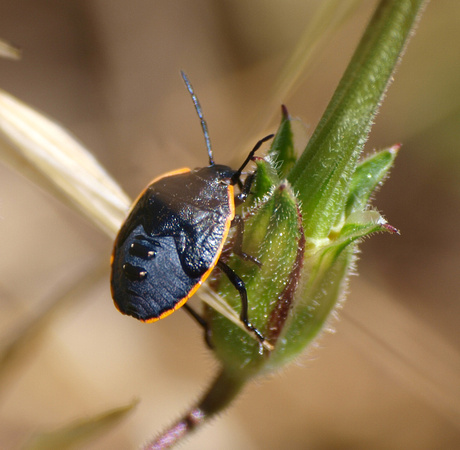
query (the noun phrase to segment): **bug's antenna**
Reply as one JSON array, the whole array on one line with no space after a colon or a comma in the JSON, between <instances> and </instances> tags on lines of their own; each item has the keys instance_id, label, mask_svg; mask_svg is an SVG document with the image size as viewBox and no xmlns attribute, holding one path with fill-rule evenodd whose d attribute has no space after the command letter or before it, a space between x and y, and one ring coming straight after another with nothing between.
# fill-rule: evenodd
<instances>
[{"instance_id":1,"label":"bug's antenna","mask_svg":"<svg viewBox=\"0 0 460 450\"><path fill-rule=\"evenodd\" d=\"M205 140L209 158L209 163L211 166L214 165L212 150L207 124L203 116L201 106L198 99L188 78L186 74L181 70L181 75L188 90L191 95L197 114L200 120Z\"/></svg>"}]
</instances>

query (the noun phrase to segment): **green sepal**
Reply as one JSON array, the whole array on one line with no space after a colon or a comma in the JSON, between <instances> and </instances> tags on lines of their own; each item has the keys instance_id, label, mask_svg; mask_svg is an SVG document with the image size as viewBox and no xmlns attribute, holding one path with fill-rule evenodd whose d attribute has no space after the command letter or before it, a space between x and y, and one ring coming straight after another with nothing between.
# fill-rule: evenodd
<instances>
[{"instance_id":1,"label":"green sepal","mask_svg":"<svg viewBox=\"0 0 460 450\"><path fill-rule=\"evenodd\" d=\"M274 162L274 167L280 179L284 179L292 168L296 161L296 157L293 132L292 127L292 120L285 106L282 106L282 119L280 125L271 145L268 155Z\"/></svg>"},{"instance_id":2,"label":"green sepal","mask_svg":"<svg viewBox=\"0 0 460 450\"><path fill-rule=\"evenodd\" d=\"M342 242L354 241L370 235L377 232L388 231L385 227L386 222L378 211L370 210L358 211L350 215L344 225L341 229L338 237L334 243L339 244Z\"/></svg>"},{"instance_id":3,"label":"green sepal","mask_svg":"<svg viewBox=\"0 0 460 450\"><path fill-rule=\"evenodd\" d=\"M299 254L299 242L303 237L296 198L288 184L282 183L271 188L271 193L265 196L265 201L259 204L246 214L243 250L260 261L261 267L251 262L245 261L234 254L226 263L243 279L246 286L249 301L249 315L251 322L268 338L271 332L267 328L268 320L277 301L287 284ZM209 316L213 342L216 354L228 370L235 371L241 376L247 376L258 371L266 361L267 355L260 355L260 347L253 337L236 327L224 317L209 309ZM241 299L235 288L225 276L219 276L217 291L238 313L241 308Z\"/></svg>"},{"instance_id":4,"label":"green sepal","mask_svg":"<svg viewBox=\"0 0 460 450\"><path fill-rule=\"evenodd\" d=\"M325 324L341 297L349 269L353 259L355 245L333 245L317 254L315 258L305 258L301 281L294 297L293 308L275 347L263 369L268 373L284 365L297 357L318 334L323 329Z\"/></svg>"},{"instance_id":5,"label":"green sepal","mask_svg":"<svg viewBox=\"0 0 460 450\"><path fill-rule=\"evenodd\" d=\"M255 208L259 205L267 201L268 197L273 195L273 190L282 183L275 168L275 165L270 162L272 158L258 158L256 161L257 169L255 173L255 178L251 190L251 195L244 204L244 210L249 211Z\"/></svg>"},{"instance_id":6,"label":"green sepal","mask_svg":"<svg viewBox=\"0 0 460 450\"><path fill-rule=\"evenodd\" d=\"M388 173L392 166L397 155L400 145L395 145L372 155L363 160L358 166L352 178L345 210L346 217L352 213L365 209L372 194Z\"/></svg>"}]
</instances>

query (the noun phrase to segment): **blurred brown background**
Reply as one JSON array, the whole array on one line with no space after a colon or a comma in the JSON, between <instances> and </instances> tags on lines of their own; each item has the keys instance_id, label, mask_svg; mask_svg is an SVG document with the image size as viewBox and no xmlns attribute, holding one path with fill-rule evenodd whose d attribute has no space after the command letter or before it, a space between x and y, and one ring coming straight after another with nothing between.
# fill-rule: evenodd
<instances>
[{"instance_id":1,"label":"blurred brown background","mask_svg":"<svg viewBox=\"0 0 460 450\"><path fill-rule=\"evenodd\" d=\"M358 277L351 278L351 293L335 325L336 335L324 335L319 346L282 374L250 388L228 412L187 442L183 449L452 449L460 447L459 239L455 233L459 229L460 53L460 3L444 0L430 3L378 116L367 149L380 148L400 141L404 144L391 176L373 203L402 231L402 236L378 235L363 243ZM190 99L179 76L180 68L188 73L201 100L218 162L233 163L256 139L277 128L278 110L261 112L275 119L267 129L251 129L251 121L272 91L274 81L321 1L156 1L150 0L118 1L0 0L0 36L23 48L22 62L0 61L0 87L61 122L86 144L133 198L152 177L177 167L205 165L207 160L201 130ZM169 424L197 398L218 368L203 344L199 329L182 312L149 327L119 314L111 303L107 273L95 288L57 318L24 366L7 380L0 397L0 449L16 448L33 431L51 429L139 398L138 408L114 431L85 447L91 449L132 449ZM0 166L0 332L4 342L64 287L110 256L112 242L89 224L7 167ZM271 99L278 105L284 103L312 129L319 119L377 2L363 3L316 57L300 87L287 98Z\"/></svg>"}]
</instances>

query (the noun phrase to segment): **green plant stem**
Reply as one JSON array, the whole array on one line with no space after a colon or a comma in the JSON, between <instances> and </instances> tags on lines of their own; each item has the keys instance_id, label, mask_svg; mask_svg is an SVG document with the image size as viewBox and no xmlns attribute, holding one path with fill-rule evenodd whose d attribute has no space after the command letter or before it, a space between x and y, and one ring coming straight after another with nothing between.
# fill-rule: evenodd
<instances>
[{"instance_id":1,"label":"green plant stem","mask_svg":"<svg viewBox=\"0 0 460 450\"><path fill-rule=\"evenodd\" d=\"M346 200L339 195L346 191L360 154L367 139L373 120L383 98L395 68L411 34L425 0L381 0L326 110L306 148L288 177L295 191L299 193L299 198L304 218L305 235L320 239L326 237L339 218L337 205Z\"/></svg>"}]
</instances>

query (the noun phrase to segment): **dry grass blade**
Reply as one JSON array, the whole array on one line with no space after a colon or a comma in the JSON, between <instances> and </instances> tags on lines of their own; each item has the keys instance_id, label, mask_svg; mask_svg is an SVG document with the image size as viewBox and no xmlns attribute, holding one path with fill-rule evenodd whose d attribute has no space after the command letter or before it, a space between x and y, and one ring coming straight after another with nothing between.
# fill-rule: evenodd
<instances>
[{"instance_id":1,"label":"dry grass blade","mask_svg":"<svg viewBox=\"0 0 460 450\"><path fill-rule=\"evenodd\" d=\"M86 215L89 219L110 236L114 237L127 213L131 203L129 198L92 155L66 130L51 120L15 98L4 91L0 91L0 157L5 161L62 200Z\"/></svg>"},{"instance_id":2,"label":"dry grass blade","mask_svg":"<svg viewBox=\"0 0 460 450\"><path fill-rule=\"evenodd\" d=\"M11 44L4 40L0 39L0 57L6 58L9 59L18 60L21 58L22 54L21 50L17 47Z\"/></svg>"}]
</instances>

